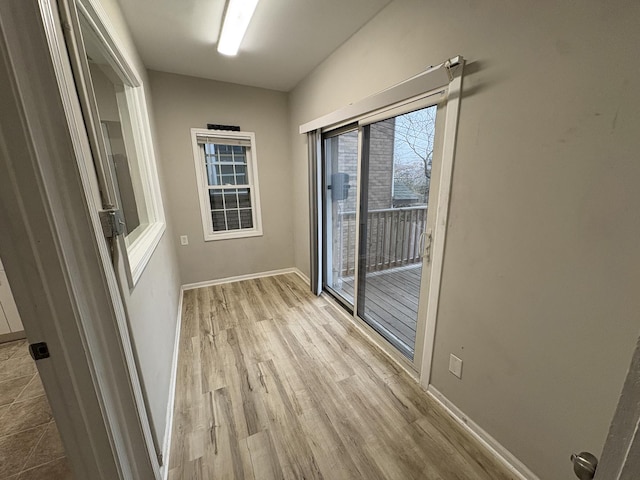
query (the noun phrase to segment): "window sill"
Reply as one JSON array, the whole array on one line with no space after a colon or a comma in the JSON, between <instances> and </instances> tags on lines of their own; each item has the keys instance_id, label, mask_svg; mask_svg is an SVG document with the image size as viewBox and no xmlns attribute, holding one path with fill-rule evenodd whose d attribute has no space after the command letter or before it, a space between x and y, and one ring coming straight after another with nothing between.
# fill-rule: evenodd
<instances>
[{"instance_id":1,"label":"window sill","mask_svg":"<svg viewBox=\"0 0 640 480\"><path fill-rule=\"evenodd\" d=\"M127 246L127 263L126 267L128 280L130 288L134 288L145 269L162 237L166 229L166 222L155 222L147 227L132 244Z\"/></svg>"},{"instance_id":2,"label":"window sill","mask_svg":"<svg viewBox=\"0 0 640 480\"><path fill-rule=\"evenodd\" d=\"M246 238L262 236L263 234L262 229L259 230L241 231L232 232L228 232L217 234L205 234L204 238L205 242L212 241L234 239Z\"/></svg>"}]
</instances>

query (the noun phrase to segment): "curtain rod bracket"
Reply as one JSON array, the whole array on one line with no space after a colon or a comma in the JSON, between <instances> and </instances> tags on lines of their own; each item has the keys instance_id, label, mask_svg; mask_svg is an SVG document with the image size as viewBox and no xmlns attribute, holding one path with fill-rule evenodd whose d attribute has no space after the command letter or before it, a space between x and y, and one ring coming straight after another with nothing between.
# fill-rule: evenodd
<instances>
[{"instance_id":1,"label":"curtain rod bracket","mask_svg":"<svg viewBox=\"0 0 640 480\"><path fill-rule=\"evenodd\" d=\"M457 56L452 58L444 62L444 65L446 69L447 73L449 77L449 81L453 81L454 76L451 70L461 64L463 60L462 56Z\"/></svg>"}]
</instances>

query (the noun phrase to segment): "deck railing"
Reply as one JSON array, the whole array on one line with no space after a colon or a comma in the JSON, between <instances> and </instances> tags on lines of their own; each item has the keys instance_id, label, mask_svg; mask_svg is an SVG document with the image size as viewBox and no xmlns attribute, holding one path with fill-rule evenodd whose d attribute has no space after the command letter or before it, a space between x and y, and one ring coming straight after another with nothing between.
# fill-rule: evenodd
<instances>
[{"instance_id":1,"label":"deck railing","mask_svg":"<svg viewBox=\"0 0 640 480\"><path fill-rule=\"evenodd\" d=\"M373 210L368 212L366 252L364 258L366 271L377 271L421 262L420 247L420 237L425 228L427 218L427 206L421 206ZM346 212L339 215L342 232L342 249L341 276L353 275L355 271L355 261L354 254L355 250L356 229L355 212Z\"/></svg>"}]
</instances>

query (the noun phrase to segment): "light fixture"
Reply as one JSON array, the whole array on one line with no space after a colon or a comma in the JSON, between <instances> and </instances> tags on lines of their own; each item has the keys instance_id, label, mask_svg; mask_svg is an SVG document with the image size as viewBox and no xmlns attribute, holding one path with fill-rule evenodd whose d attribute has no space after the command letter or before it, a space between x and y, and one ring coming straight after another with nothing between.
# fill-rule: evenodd
<instances>
[{"instance_id":1,"label":"light fixture","mask_svg":"<svg viewBox=\"0 0 640 480\"><path fill-rule=\"evenodd\" d=\"M217 48L218 52L224 55L233 56L237 54L238 50L259 0L229 0Z\"/></svg>"}]
</instances>

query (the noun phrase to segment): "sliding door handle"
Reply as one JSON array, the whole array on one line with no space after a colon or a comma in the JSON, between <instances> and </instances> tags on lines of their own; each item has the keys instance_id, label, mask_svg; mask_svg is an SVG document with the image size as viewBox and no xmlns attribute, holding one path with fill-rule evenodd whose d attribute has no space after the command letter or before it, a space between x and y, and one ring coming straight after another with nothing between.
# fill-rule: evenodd
<instances>
[{"instance_id":1,"label":"sliding door handle","mask_svg":"<svg viewBox=\"0 0 640 480\"><path fill-rule=\"evenodd\" d=\"M424 246L421 248L422 256L428 264L431 259L431 249L433 236L432 233L432 229L429 229L421 234L421 245L423 242Z\"/></svg>"}]
</instances>

